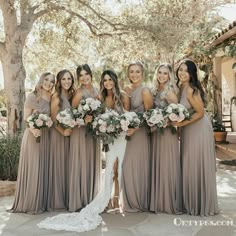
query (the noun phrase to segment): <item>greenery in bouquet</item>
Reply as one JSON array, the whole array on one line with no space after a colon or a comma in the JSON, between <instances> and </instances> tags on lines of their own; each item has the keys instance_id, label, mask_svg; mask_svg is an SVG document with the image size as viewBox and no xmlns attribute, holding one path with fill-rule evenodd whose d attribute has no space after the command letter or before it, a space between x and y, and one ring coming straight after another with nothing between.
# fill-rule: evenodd
<instances>
[{"instance_id":1,"label":"greenery in bouquet","mask_svg":"<svg viewBox=\"0 0 236 236\"><path fill-rule=\"evenodd\" d=\"M170 104L164 108L163 113L164 117L168 119L169 122L181 122L185 120L189 120L191 117L191 115L187 108L183 105L179 103L178 104L172 103ZM170 126L168 127L171 129L172 133L176 133L176 127Z\"/></svg>"},{"instance_id":2,"label":"greenery in bouquet","mask_svg":"<svg viewBox=\"0 0 236 236\"><path fill-rule=\"evenodd\" d=\"M60 125L62 128L67 129L71 129L75 127L76 123L74 119L74 117L73 112L71 108L67 108L59 112L58 113L56 117L56 125Z\"/></svg>"},{"instance_id":3,"label":"greenery in bouquet","mask_svg":"<svg viewBox=\"0 0 236 236\"><path fill-rule=\"evenodd\" d=\"M29 128L41 129L46 127L48 128L52 127L53 123L53 122L49 116L48 114L40 113L36 111L29 116L26 121ZM39 136L37 137L36 138L36 142L40 142L40 136Z\"/></svg>"},{"instance_id":4,"label":"greenery in bouquet","mask_svg":"<svg viewBox=\"0 0 236 236\"><path fill-rule=\"evenodd\" d=\"M126 112L120 116L120 119L121 127L123 131L127 131L130 127L131 128L135 129L140 127L144 124L144 120L143 115L142 113L130 112ZM129 140L130 140L131 137L130 136L126 136L126 139Z\"/></svg>"},{"instance_id":5,"label":"greenery in bouquet","mask_svg":"<svg viewBox=\"0 0 236 236\"><path fill-rule=\"evenodd\" d=\"M106 112L95 117L93 122L92 123L92 129L88 131L91 134L102 141L103 145L103 151L107 152L108 150L109 152L109 144L114 143L114 141L119 135L121 131L120 126L120 118L119 114L112 110L107 110Z\"/></svg>"},{"instance_id":6,"label":"greenery in bouquet","mask_svg":"<svg viewBox=\"0 0 236 236\"><path fill-rule=\"evenodd\" d=\"M162 133L164 132L164 128L167 126L167 122L163 115L163 113L162 109L156 108L154 109L150 109L143 113L143 116L147 124L150 128L151 131L150 134L155 130L160 131L158 132Z\"/></svg>"}]
</instances>

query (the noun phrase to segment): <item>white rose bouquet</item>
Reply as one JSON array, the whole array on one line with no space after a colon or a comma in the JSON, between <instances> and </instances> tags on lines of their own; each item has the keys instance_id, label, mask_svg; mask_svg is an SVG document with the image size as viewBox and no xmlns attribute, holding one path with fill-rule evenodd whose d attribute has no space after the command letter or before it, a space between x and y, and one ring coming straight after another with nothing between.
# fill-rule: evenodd
<instances>
[{"instance_id":1,"label":"white rose bouquet","mask_svg":"<svg viewBox=\"0 0 236 236\"><path fill-rule=\"evenodd\" d=\"M81 127L79 126L84 126L85 124L83 117L83 114L78 112L78 109L72 109L73 116L75 121L75 126Z\"/></svg>"},{"instance_id":2,"label":"white rose bouquet","mask_svg":"<svg viewBox=\"0 0 236 236\"><path fill-rule=\"evenodd\" d=\"M108 150L109 152L109 145L110 143L114 143L114 139L115 139L119 136L120 132L120 119L119 114L112 110L109 110L104 113L97 116L92 123L92 132L91 131L88 133L92 133L93 136L102 140L103 144L103 151L107 152Z\"/></svg>"},{"instance_id":3,"label":"white rose bouquet","mask_svg":"<svg viewBox=\"0 0 236 236\"><path fill-rule=\"evenodd\" d=\"M56 117L57 123L56 121L57 125L59 124L62 127L66 129L68 128L72 128L76 125L76 121L74 120L74 116L71 108L66 108L68 109L65 109L59 112L58 113Z\"/></svg>"},{"instance_id":4,"label":"white rose bouquet","mask_svg":"<svg viewBox=\"0 0 236 236\"><path fill-rule=\"evenodd\" d=\"M95 115L93 116L100 114L103 110L103 106L101 102L97 99L91 98L82 98L80 102L78 107L77 110L80 116L80 117L84 118L87 115Z\"/></svg>"},{"instance_id":5,"label":"white rose bouquet","mask_svg":"<svg viewBox=\"0 0 236 236\"><path fill-rule=\"evenodd\" d=\"M162 134L164 128L167 126L167 119L164 118L162 109L157 108L155 109L150 109L145 112L144 112L143 116L147 124L150 128L157 128Z\"/></svg>"},{"instance_id":6,"label":"white rose bouquet","mask_svg":"<svg viewBox=\"0 0 236 236\"><path fill-rule=\"evenodd\" d=\"M78 106L78 108L73 110L73 113L77 124L80 126L85 124L82 120L87 116L85 115L89 115L93 116L92 122L94 119L94 117L104 112L104 106L98 99L90 98L82 98ZM87 124L87 131L90 132L92 128L91 126L91 122Z\"/></svg>"},{"instance_id":7,"label":"white rose bouquet","mask_svg":"<svg viewBox=\"0 0 236 236\"><path fill-rule=\"evenodd\" d=\"M144 120L141 114L134 112L126 112L120 116L120 122L122 131L126 131L130 128L138 128L142 125ZM126 139L128 140L131 138L128 136L126 136Z\"/></svg>"},{"instance_id":8,"label":"white rose bouquet","mask_svg":"<svg viewBox=\"0 0 236 236\"><path fill-rule=\"evenodd\" d=\"M47 127L48 128L52 127L53 123L52 119L46 114L42 113L40 113L36 111L37 112L32 113L27 119L27 124L29 128L33 128L40 129ZM39 136L35 138L37 143L40 142L40 136Z\"/></svg>"},{"instance_id":9,"label":"white rose bouquet","mask_svg":"<svg viewBox=\"0 0 236 236\"><path fill-rule=\"evenodd\" d=\"M165 118L169 118L167 119L171 122L175 121L176 122L181 122L185 120L189 120L191 117L191 116L188 110L185 106L181 104L177 104L171 103L164 109L163 113ZM172 131L174 131L173 128Z\"/></svg>"}]
</instances>

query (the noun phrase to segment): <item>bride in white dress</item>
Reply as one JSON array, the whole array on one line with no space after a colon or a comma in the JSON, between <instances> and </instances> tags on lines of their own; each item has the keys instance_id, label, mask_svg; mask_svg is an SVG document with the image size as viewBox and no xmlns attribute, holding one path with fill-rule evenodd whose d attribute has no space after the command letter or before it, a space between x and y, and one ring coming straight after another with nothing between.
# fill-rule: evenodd
<instances>
[{"instance_id":1,"label":"bride in white dress","mask_svg":"<svg viewBox=\"0 0 236 236\"><path fill-rule=\"evenodd\" d=\"M119 187L121 172L121 168L125 151L126 143L126 138L125 140L126 133L122 133L115 141L114 144L109 144L109 150L106 154L106 164L105 175L103 183L99 192L92 202L89 204L79 212L69 213L60 214L53 217L49 217L38 224L38 227L48 229L72 231L81 232L88 231L94 229L100 225L102 221L102 217L98 214L102 213L107 206L110 200L111 199L111 205L115 210L119 209L119 194L120 190ZM104 102L107 107L114 110L120 114L124 113L125 110L129 112L129 104L130 104L128 95L124 92L120 90L117 75L113 71L109 70L105 70L102 75L100 85L101 101ZM114 191L113 198L111 198L112 193L113 183L114 179Z\"/></svg>"}]
</instances>

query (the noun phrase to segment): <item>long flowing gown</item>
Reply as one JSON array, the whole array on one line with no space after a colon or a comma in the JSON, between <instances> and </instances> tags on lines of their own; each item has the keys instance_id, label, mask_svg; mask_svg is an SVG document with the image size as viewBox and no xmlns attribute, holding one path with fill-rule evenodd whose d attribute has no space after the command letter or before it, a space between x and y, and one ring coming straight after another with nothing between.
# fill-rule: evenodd
<instances>
[{"instance_id":1,"label":"long flowing gown","mask_svg":"<svg viewBox=\"0 0 236 236\"><path fill-rule=\"evenodd\" d=\"M63 210L68 209L68 167L69 162L68 159L69 153L70 137L66 137L61 134L56 128L53 128L51 134L50 157L49 167L48 200L47 210L52 211ZM61 110L72 107L71 106L68 100L65 96L61 95L62 101L62 105Z\"/></svg>"},{"instance_id":2,"label":"long flowing gown","mask_svg":"<svg viewBox=\"0 0 236 236\"><path fill-rule=\"evenodd\" d=\"M80 232L88 231L94 229L100 225L102 221L102 217L98 214L102 213L108 204L112 194L113 178L114 174L113 167L116 160L118 157L118 165L119 163L118 170L118 178L120 181L121 170L121 166L123 161L125 150L126 144L125 133L123 133L115 140L114 144L109 144L109 150L106 154L106 165L104 181L103 181L99 192L92 202L89 204L78 213L76 211L75 213L61 214L44 220L37 225L42 228L58 230L62 230Z\"/></svg>"},{"instance_id":3,"label":"long flowing gown","mask_svg":"<svg viewBox=\"0 0 236 236\"><path fill-rule=\"evenodd\" d=\"M165 128L163 134L158 133L158 130L152 134L151 141L151 190L150 207L150 211L156 212L163 212L171 214L181 213L182 209L182 186L181 175L180 162L179 147L178 138L177 134L172 134L170 128ZM165 100L166 92L162 91L157 93L154 97L154 104L156 108L162 108L166 107L169 103Z\"/></svg>"},{"instance_id":4,"label":"long flowing gown","mask_svg":"<svg viewBox=\"0 0 236 236\"><path fill-rule=\"evenodd\" d=\"M100 185L101 163L100 146L98 141L94 137L87 135L85 125L79 128L77 127L73 129L70 140L70 144L69 167L70 171L69 176L69 211L77 211L84 207L92 201L98 193ZM87 98L91 97L95 99L98 95L98 92L94 89L94 95L90 94L87 90L81 87L83 93L83 97Z\"/></svg>"},{"instance_id":5,"label":"long flowing gown","mask_svg":"<svg viewBox=\"0 0 236 236\"><path fill-rule=\"evenodd\" d=\"M150 138L148 135L147 127L144 126L136 131L127 142L126 150L122 167L121 192L121 198L122 208L126 211L132 212L143 211L148 211L149 206L150 190ZM145 110L142 98L142 91L144 87L140 86L133 90L130 95L130 99L131 111L138 112L144 112Z\"/></svg>"},{"instance_id":6,"label":"long flowing gown","mask_svg":"<svg viewBox=\"0 0 236 236\"><path fill-rule=\"evenodd\" d=\"M49 152L49 129L45 128L41 129L41 134L40 141L41 142L37 143L35 138L29 128L26 128L22 139L20 155L16 188L15 199L14 203L12 207L11 212L20 212L34 214L42 213L46 210L47 202L48 176ZM37 99L34 93L30 93L27 98L24 106L29 109L50 115L50 106L49 101L42 98Z\"/></svg>"},{"instance_id":7,"label":"long flowing gown","mask_svg":"<svg viewBox=\"0 0 236 236\"><path fill-rule=\"evenodd\" d=\"M181 128L181 156L182 160L183 182L183 198L184 208L187 213L191 215L195 215L206 216L213 215L218 213L218 207L216 187L216 165L215 148L213 132L211 123L206 114L202 118L195 122ZM190 110L194 110L193 109L187 98L187 91L185 86L182 92L180 103Z\"/></svg>"}]
</instances>

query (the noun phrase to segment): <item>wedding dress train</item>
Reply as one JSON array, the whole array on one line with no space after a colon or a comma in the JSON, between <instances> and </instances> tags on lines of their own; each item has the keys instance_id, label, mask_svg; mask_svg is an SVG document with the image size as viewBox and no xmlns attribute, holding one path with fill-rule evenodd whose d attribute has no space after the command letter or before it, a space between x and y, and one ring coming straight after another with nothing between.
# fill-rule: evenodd
<instances>
[{"instance_id":1,"label":"wedding dress train","mask_svg":"<svg viewBox=\"0 0 236 236\"><path fill-rule=\"evenodd\" d=\"M113 175L114 177L113 167L117 157L118 159L118 173L119 185L121 182L121 168L125 152L126 145L126 141L125 137L126 133L122 133L115 141L114 144L109 144L109 150L106 154L106 162L105 177L101 188L99 192L92 202L89 204L79 212L69 213L65 213L61 214L51 217L47 218L38 224L38 227L47 229L60 230L80 232L89 231L99 226L102 221L102 217L98 214L102 213L107 206L111 197L113 182Z\"/></svg>"}]
</instances>

